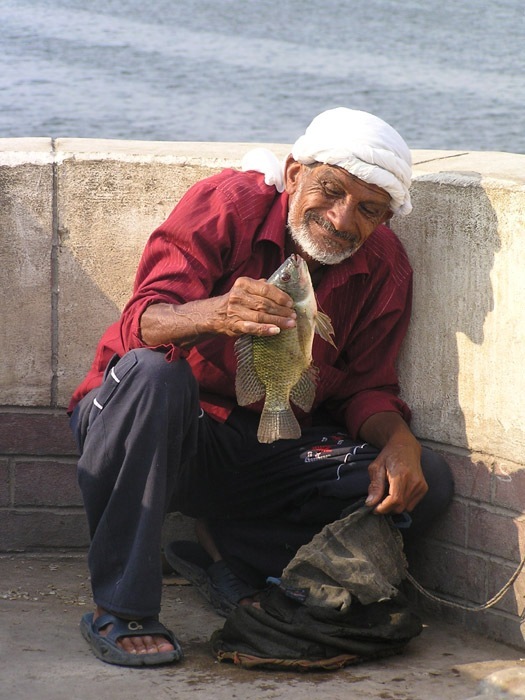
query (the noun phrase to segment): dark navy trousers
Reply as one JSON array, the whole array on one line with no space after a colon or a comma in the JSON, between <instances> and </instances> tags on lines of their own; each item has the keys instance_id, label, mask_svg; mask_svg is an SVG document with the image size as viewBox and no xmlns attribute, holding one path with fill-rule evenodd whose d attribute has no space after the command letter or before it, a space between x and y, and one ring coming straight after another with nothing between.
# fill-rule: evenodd
<instances>
[{"instance_id":1,"label":"dark navy trousers","mask_svg":"<svg viewBox=\"0 0 525 700\"><path fill-rule=\"evenodd\" d=\"M146 349L133 350L109 364L103 384L83 398L72 415L71 424L79 449L78 476L91 536L89 562L94 601L103 608L117 614L139 617L159 614L162 581L160 547L163 522L167 511L179 511L189 516L206 518L223 556L237 574L254 583L263 583L266 576L277 576L299 548L326 524L338 518L345 508L368 494L368 466L378 453L374 447L350 440L337 426L322 424L304 429L300 440L282 440L268 445L257 442L258 415L245 409L236 409L224 425L209 417L200 409L197 384L186 360L168 362L162 352ZM452 497L453 483L447 463L435 453L423 448L422 465L430 490L412 513L411 533L418 534L445 509Z\"/></svg>"}]
</instances>

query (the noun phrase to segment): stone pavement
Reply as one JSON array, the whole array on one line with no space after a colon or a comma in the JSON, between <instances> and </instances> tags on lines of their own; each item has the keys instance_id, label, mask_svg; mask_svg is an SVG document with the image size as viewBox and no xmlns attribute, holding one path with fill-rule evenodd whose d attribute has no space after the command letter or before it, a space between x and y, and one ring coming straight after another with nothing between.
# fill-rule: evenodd
<instances>
[{"instance_id":1,"label":"stone pavement","mask_svg":"<svg viewBox=\"0 0 525 700\"><path fill-rule=\"evenodd\" d=\"M84 555L51 556L3 555L0 559L0 700L93 700L102 698L133 700L143 698L186 700L214 699L261 700L348 700L352 698L390 700L461 700L501 698L525 698L525 665L520 651L473 635L435 620L427 620L423 633L412 641L404 655L331 672L306 673L247 670L216 662L210 652L207 639L224 622L190 586L177 584L177 579L166 579L162 620L176 632L184 647L185 659L181 664L162 668L128 669L104 664L93 656L78 630L80 616L91 609L89 581Z\"/></svg>"}]
</instances>

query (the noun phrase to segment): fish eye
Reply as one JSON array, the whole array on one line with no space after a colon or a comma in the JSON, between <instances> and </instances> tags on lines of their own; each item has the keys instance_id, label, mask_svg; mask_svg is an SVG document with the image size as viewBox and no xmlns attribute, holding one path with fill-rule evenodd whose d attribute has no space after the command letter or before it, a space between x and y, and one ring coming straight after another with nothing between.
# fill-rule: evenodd
<instances>
[{"instance_id":1,"label":"fish eye","mask_svg":"<svg viewBox=\"0 0 525 700\"><path fill-rule=\"evenodd\" d=\"M283 272L281 276L281 280L284 282L286 282L290 281L291 277L290 273L286 272Z\"/></svg>"}]
</instances>

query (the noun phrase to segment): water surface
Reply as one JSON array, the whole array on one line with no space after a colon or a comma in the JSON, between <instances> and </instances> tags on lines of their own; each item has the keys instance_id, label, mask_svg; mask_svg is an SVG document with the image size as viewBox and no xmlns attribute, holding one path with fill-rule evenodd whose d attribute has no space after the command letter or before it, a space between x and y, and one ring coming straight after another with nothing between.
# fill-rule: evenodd
<instances>
[{"instance_id":1,"label":"water surface","mask_svg":"<svg viewBox=\"0 0 525 700\"><path fill-rule=\"evenodd\" d=\"M316 112L343 104L376 113L397 127L412 148L495 150L525 153L525 3L521 0L416 1L412 0L218 0L89 0L2 0L0 7L0 137L35 136L207 141L294 141Z\"/></svg>"}]
</instances>

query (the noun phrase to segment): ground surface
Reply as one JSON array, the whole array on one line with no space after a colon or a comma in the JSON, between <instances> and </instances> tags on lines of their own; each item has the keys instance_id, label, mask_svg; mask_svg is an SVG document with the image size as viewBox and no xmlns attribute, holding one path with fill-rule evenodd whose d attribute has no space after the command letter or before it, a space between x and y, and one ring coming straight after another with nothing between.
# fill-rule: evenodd
<instances>
[{"instance_id":1,"label":"ground surface","mask_svg":"<svg viewBox=\"0 0 525 700\"><path fill-rule=\"evenodd\" d=\"M162 621L175 631L184 648L185 660L177 666L148 669L126 669L102 663L93 656L77 629L81 614L91 610L89 579L84 557L75 556L55 557L0 556L0 700L87 700L110 697L114 700L156 699L169 698L178 700L221 699L347 700L351 698L393 700L466 700L477 695L480 681L495 670L510 668L523 670L519 651L472 635L436 621L427 621L422 635L413 641L404 655L332 672L300 673L240 669L230 664L218 664L211 654L208 641L212 632L222 626L223 621L191 587L171 583L165 586Z\"/></svg>"}]
</instances>

